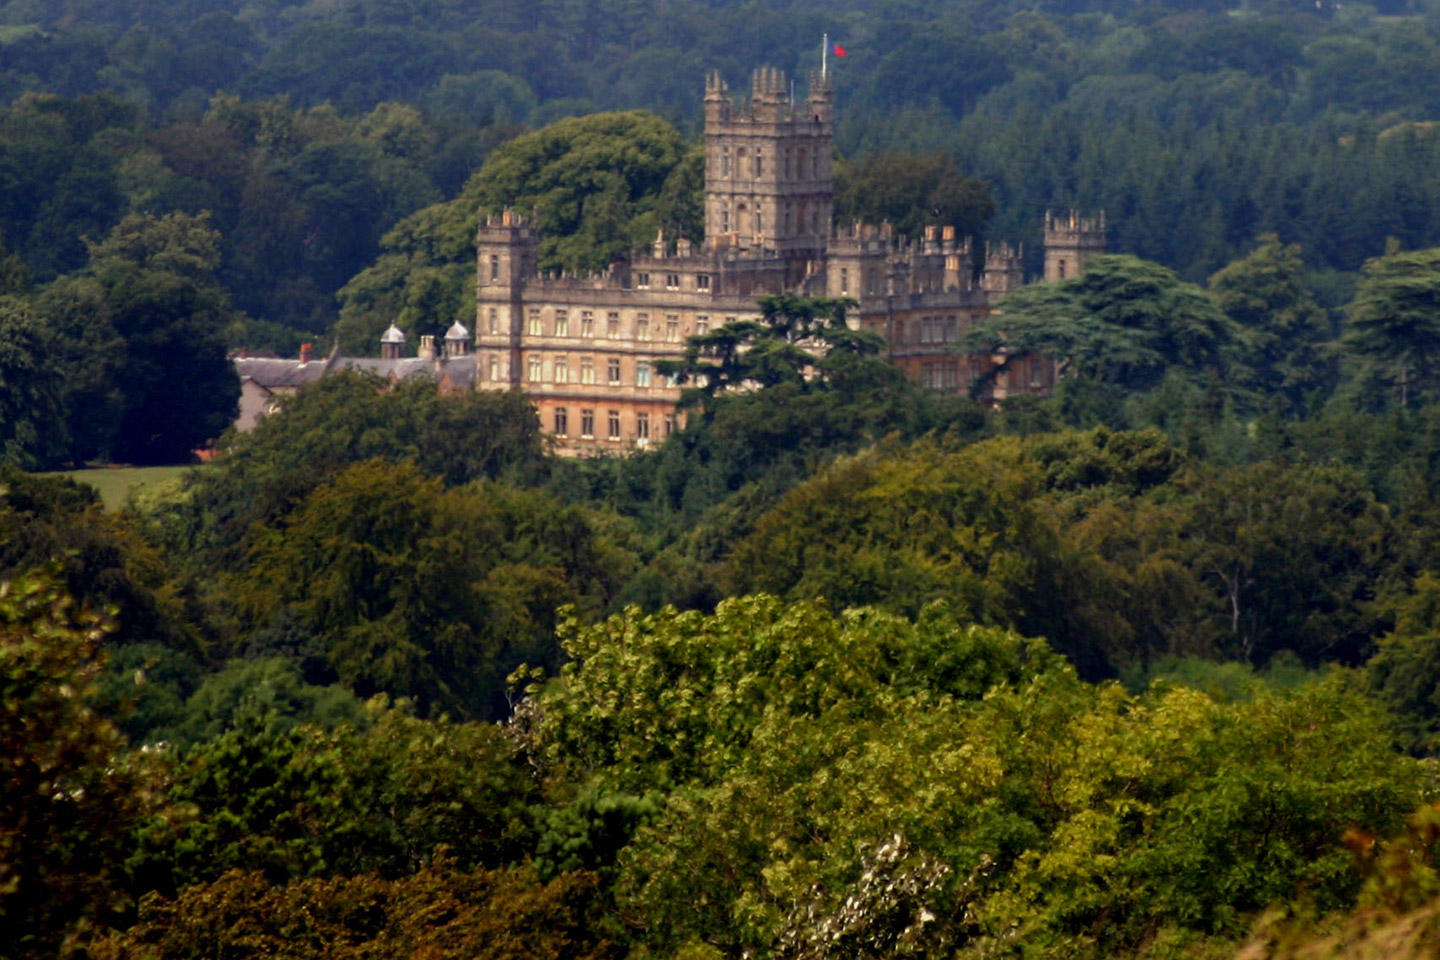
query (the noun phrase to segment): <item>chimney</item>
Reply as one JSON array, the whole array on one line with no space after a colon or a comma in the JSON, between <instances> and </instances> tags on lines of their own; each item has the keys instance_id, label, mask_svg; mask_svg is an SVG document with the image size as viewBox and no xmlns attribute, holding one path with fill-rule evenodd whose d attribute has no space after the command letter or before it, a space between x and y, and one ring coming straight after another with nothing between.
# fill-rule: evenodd
<instances>
[{"instance_id":1,"label":"chimney","mask_svg":"<svg viewBox=\"0 0 1440 960\"><path fill-rule=\"evenodd\" d=\"M435 339L433 335L422 335L420 338L420 345L416 356L422 359L435 359Z\"/></svg>"},{"instance_id":2,"label":"chimney","mask_svg":"<svg viewBox=\"0 0 1440 960\"><path fill-rule=\"evenodd\" d=\"M305 342L300 345L299 356L299 363L306 364L310 362L313 356L313 343L309 342Z\"/></svg>"}]
</instances>

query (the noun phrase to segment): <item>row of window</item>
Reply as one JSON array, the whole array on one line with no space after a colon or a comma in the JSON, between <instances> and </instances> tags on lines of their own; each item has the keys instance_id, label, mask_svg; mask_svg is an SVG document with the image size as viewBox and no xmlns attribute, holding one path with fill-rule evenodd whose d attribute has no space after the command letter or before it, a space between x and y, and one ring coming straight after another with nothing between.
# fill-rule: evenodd
<instances>
[{"instance_id":1,"label":"row of window","mask_svg":"<svg viewBox=\"0 0 1440 960\"><path fill-rule=\"evenodd\" d=\"M896 320L894 330L894 343L916 342L921 343L948 343L957 340L960 327L956 317L950 317L923 317L917 322L912 322L909 328L910 336L907 340L907 326L905 320Z\"/></svg>"},{"instance_id":2,"label":"row of window","mask_svg":"<svg viewBox=\"0 0 1440 960\"><path fill-rule=\"evenodd\" d=\"M561 338L577 335L582 338L595 338L598 333L611 340L631 339L643 342L658 341L678 343L689 333L679 314L666 314L664 321L652 322L648 313L639 313L630 325L622 325L620 312L607 312L602 325L591 310L582 310L574 324L567 309L557 308L552 311L548 321L542 308L530 308L526 323L526 335L538 337L548 335ZM488 332L493 335L501 335L499 311L491 307L488 317ZM710 320L708 316L700 316L695 319L694 334L701 335L709 332ZM735 319L727 317L726 323Z\"/></svg>"},{"instance_id":3,"label":"row of window","mask_svg":"<svg viewBox=\"0 0 1440 960\"><path fill-rule=\"evenodd\" d=\"M955 389L962 385L962 369L966 384L979 375L979 358L972 357L965 360L929 363L924 363L922 380L925 387L938 390Z\"/></svg>"},{"instance_id":4,"label":"row of window","mask_svg":"<svg viewBox=\"0 0 1440 960\"><path fill-rule=\"evenodd\" d=\"M720 155L720 177L728 179L733 177L742 178L746 177L759 178L765 175L766 164L763 150L756 147L751 155L746 147L740 147L735 150L733 166L731 152L729 146L723 146ZM786 147L781 150L780 169L783 179L787 180L805 176L808 168L810 179L820 179L820 152L808 153L806 147L800 147L792 154L792 148Z\"/></svg>"},{"instance_id":5,"label":"row of window","mask_svg":"<svg viewBox=\"0 0 1440 960\"><path fill-rule=\"evenodd\" d=\"M682 289L682 284L687 275L676 273L664 273L664 289L675 291ZM638 271L633 276L634 286L639 289L647 290L652 288L652 276L650 272ZM711 288L711 278L709 274L702 273L694 275L694 286L697 291L708 292Z\"/></svg>"},{"instance_id":6,"label":"row of window","mask_svg":"<svg viewBox=\"0 0 1440 960\"><path fill-rule=\"evenodd\" d=\"M551 376L555 384L566 384L571 383L596 384L597 367L595 357L586 356L578 359L578 368L572 369L569 356L558 355L551 362ZM634 385L638 387L649 387L656 384L652 363L641 359L635 363ZM605 360L604 369L605 383L614 386L622 385L622 364L620 359L612 357ZM531 355L527 361L527 382L540 383L545 381L544 361L541 355ZM664 385L674 388L677 384L673 377L664 377ZM498 361L492 357L492 368L498 369Z\"/></svg>"},{"instance_id":7,"label":"row of window","mask_svg":"<svg viewBox=\"0 0 1440 960\"><path fill-rule=\"evenodd\" d=\"M641 410L634 415L633 432L627 437L643 444L651 440L651 414ZM596 410L589 408L581 408L578 416L579 438L587 440L596 438ZM621 410L606 410L605 438L612 441L628 439L622 432L622 419ZM569 408L559 407L553 411L553 433L559 438L569 438L571 426ZM663 419L663 436L667 437L673 434L677 428L676 414L666 414Z\"/></svg>"},{"instance_id":8,"label":"row of window","mask_svg":"<svg viewBox=\"0 0 1440 960\"><path fill-rule=\"evenodd\" d=\"M819 204L808 207L805 200L795 201L784 200L780 206L781 236L789 236L797 232L804 233L807 228L807 208L808 212L808 227L811 234L821 234L821 208ZM738 202L735 209L734 230L743 233L749 228L755 234L762 234L764 230L764 213L758 205L752 210L743 202ZM732 218L729 202L722 200L719 209L720 233L730 233L732 228Z\"/></svg>"}]
</instances>

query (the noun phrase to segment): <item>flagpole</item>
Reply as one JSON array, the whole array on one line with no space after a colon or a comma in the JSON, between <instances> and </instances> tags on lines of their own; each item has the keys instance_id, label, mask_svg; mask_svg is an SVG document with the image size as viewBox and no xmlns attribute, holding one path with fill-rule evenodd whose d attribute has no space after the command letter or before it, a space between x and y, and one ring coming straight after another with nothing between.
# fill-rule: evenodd
<instances>
[{"instance_id":1,"label":"flagpole","mask_svg":"<svg viewBox=\"0 0 1440 960\"><path fill-rule=\"evenodd\" d=\"M828 32L822 35L822 79L827 76L828 56L828 51L829 47L828 40Z\"/></svg>"}]
</instances>

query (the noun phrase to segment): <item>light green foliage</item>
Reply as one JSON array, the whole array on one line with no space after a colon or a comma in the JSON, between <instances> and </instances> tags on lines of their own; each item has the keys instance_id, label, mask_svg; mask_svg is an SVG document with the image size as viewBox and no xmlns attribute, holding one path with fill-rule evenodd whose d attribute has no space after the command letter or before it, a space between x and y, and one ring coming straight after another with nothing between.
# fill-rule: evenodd
<instances>
[{"instance_id":1,"label":"light green foliage","mask_svg":"<svg viewBox=\"0 0 1440 960\"><path fill-rule=\"evenodd\" d=\"M631 246L652 242L661 224L655 215L657 199L669 176L686 155L684 144L673 127L653 114L637 111L565 119L499 147L487 160L473 182L473 195L483 210L495 212L509 206L533 216L540 239L540 267L548 270L597 271ZM682 226L693 230L693 224L664 224L673 230Z\"/></svg>"},{"instance_id":2,"label":"light green foliage","mask_svg":"<svg viewBox=\"0 0 1440 960\"><path fill-rule=\"evenodd\" d=\"M277 658L232 661L194 684L181 712L171 724L147 729L147 739L164 741L180 746L211 740L236 726L244 716L253 713L264 715L283 726L293 726L300 722L328 728L342 723L359 723L362 719L361 704L348 689L340 686L318 686L305 683L294 661Z\"/></svg>"},{"instance_id":3,"label":"light green foliage","mask_svg":"<svg viewBox=\"0 0 1440 960\"><path fill-rule=\"evenodd\" d=\"M97 650L105 629L101 619L74 606L51 573L33 572L0 581L0 784L0 924L4 929L7 956L38 959L70 953L89 927L106 924L127 905L122 885L126 830L148 802L146 783L136 764L124 757L120 732L97 711L95 681L101 665Z\"/></svg>"},{"instance_id":4,"label":"light green foliage","mask_svg":"<svg viewBox=\"0 0 1440 960\"><path fill-rule=\"evenodd\" d=\"M977 324L962 342L965 350L990 350L1003 343L1017 355L1038 354L1056 358L1064 375L1140 389L1155 387L1171 369L1197 382L1225 369L1226 355L1234 336L1233 324L1200 287L1182 282L1169 268L1131 256L1110 255L1090 261L1081 277L1027 286L1005 297L1000 312Z\"/></svg>"},{"instance_id":5,"label":"light green foliage","mask_svg":"<svg viewBox=\"0 0 1440 960\"><path fill-rule=\"evenodd\" d=\"M714 615L631 613L590 628L570 627L565 645L575 661L538 695L540 756L605 791L659 784L668 793L662 813L620 852L617 898L657 950L705 941L727 952L779 950L785 956L872 955L912 949L917 955L1006 956L1088 956L1135 948L1164 928L1176 942L1207 933L1239 934L1250 912L1302 889L1324 910L1345 904L1357 886L1339 836L1350 825L1393 830L1424 788L1422 769L1394 754L1381 712L1338 677L1285 693L1258 691L1246 702L1218 703L1199 691L1161 686L1136 697L1113 685L1090 687L1041 645L991 628L963 627L934 607L913 624L866 609L835 618L813 605L755 597L723 602Z\"/></svg>"}]
</instances>

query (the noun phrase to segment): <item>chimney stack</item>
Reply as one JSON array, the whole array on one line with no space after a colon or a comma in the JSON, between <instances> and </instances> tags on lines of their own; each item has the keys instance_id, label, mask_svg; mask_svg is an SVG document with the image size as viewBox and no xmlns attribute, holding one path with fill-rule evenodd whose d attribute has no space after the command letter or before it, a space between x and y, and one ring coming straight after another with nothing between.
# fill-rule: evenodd
<instances>
[{"instance_id":1,"label":"chimney stack","mask_svg":"<svg viewBox=\"0 0 1440 960\"><path fill-rule=\"evenodd\" d=\"M299 363L306 364L310 362L313 356L313 343L309 342L305 342L300 345L299 356Z\"/></svg>"}]
</instances>

